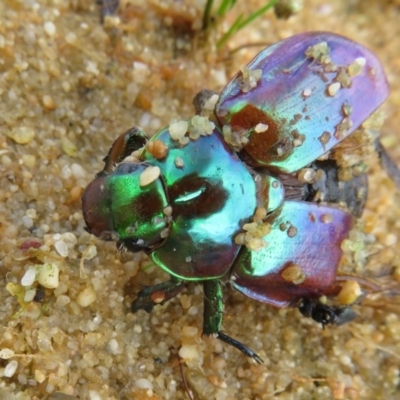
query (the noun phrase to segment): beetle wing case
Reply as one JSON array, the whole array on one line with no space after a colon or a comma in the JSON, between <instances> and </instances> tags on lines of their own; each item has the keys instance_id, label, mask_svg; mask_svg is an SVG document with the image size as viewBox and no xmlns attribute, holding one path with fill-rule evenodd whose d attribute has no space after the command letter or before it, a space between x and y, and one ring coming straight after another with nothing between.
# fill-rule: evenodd
<instances>
[{"instance_id":1,"label":"beetle wing case","mask_svg":"<svg viewBox=\"0 0 400 400\"><path fill-rule=\"evenodd\" d=\"M248 141L241 150L241 156L252 166L267 166L281 172L292 173L304 167L328 151L351 133L382 104L388 95L389 89L385 74L380 62L374 54L364 47L342 36L324 32L310 32L293 36L263 50L223 89L216 107L215 112L222 126L229 126L223 130L246 136ZM255 74L253 85L248 88L248 77ZM263 124L264 128L257 130L257 124Z\"/></svg>"},{"instance_id":2,"label":"beetle wing case","mask_svg":"<svg viewBox=\"0 0 400 400\"><path fill-rule=\"evenodd\" d=\"M279 307L284 307L294 305L303 298L317 298L335 289L335 282L338 265L342 254L341 243L346 237L351 226L352 216L344 211L311 203L286 201L283 206L268 216L266 222L271 224L271 232L265 236L266 246L257 251L252 251L246 248L242 249L235 261L230 279L234 287L250 298Z\"/></svg>"}]
</instances>

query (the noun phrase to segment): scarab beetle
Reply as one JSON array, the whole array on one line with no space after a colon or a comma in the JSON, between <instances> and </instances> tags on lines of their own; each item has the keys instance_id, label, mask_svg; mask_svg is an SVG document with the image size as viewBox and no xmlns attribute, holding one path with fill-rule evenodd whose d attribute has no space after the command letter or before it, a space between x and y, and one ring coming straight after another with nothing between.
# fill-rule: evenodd
<instances>
[{"instance_id":1,"label":"scarab beetle","mask_svg":"<svg viewBox=\"0 0 400 400\"><path fill-rule=\"evenodd\" d=\"M341 242L347 237L354 218L361 214L367 193L366 175L355 176L344 183L337 178L338 168L334 160L316 161L351 133L385 101L389 91L383 68L374 54L362 46L348 39L332 33L315 32L296 35L265 49L235 75L218 97L209 91L203 91L194 99L198 115L187 121L173 122L150 139L139 128L133 128L117 138L105 159L105 167L87 187L82 197L84 218L89 232L104 240L116 240L119 248L135 252L144 250L155 263L171 275L171 280L142 290L132 305L132 312L143 309L150 312L154 305L166 302L181 291L186 281L202 282L204 289L204 311L203 332L227 342L258 362L263 362L256 353L221 331L223 308L222 280L229 280L232 286L253 299L279 307L298 307L302 313L323 324L340 323L354 317L349 309L320 303L319 298L338 293L337 271L342 253ZM305 168L317 177L313 183L302 182L296 173Z\"/></svg>"}]
</instances>

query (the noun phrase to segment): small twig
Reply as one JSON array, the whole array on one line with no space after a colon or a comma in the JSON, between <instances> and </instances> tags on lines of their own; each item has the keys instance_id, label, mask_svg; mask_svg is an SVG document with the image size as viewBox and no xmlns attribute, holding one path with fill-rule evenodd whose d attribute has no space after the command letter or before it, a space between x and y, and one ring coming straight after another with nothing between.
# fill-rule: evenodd
<instances>
[{"instance_id":1,"label":"small twig","mask_svg":"<svg viewBox=\"0 0 400 400\"><path fill-rule=\"evenodd\" d=\"M363 341L374 348L382 351L393 356L398 359L400 359L400 355L397 353L383 346L381 346L372 341L367 339L361 335L357 332L353 328L349 327L349 331L357 338Z\"/></svg>"},{"instance_id":2,"label":"small twig","mask_svg":"<svg viewBox=\"0 0 400 400\"><path fill-rule=\"evenodd\" d=\"M193 395L188 386L186 378L184 374L183 367L183 361L179 354L179 348L178 350L174 349L176 352L177 357L180 371L185 390L188 396L189 400L194 400L194 399Z\"/></svg>"}]
</instances>

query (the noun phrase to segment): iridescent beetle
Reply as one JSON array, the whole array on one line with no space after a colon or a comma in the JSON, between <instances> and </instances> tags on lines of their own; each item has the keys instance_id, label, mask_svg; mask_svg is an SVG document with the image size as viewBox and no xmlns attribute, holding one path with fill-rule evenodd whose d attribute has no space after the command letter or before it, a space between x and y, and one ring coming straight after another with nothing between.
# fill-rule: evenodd
<instances>
[{"instance_id":1,"label":"iridescent beetle","mask_svg":"<svg viewBox=\"0 0 400 400\"><path fill-rule=\"evenodd\" d=\"M339 182L335 161L315 161L351 133L385 101L389 90L383 69L375 55L359 44L333 33L316 32L296 35L265 49L235 76L221 93L210 118L198 115L190 120L174 123L160 131L150 139L138 128L131 129L116 140L105 159L105 167L85 190L82 200L84 217L88 231L104 240L116 240L119 247L135 252L144 250L155 263L171 275L171 280L142 290L132 305L132 312L142 309L150 312L154 305L166 302L182 290L186 281L202 281L204 289L204 311L203 334L213 335L235 347L258 362L263 362L258 355L241 343L222 332L223 299L221 280L229 280L232 286L253 299L279 307L298 307L302 313L323 324L340 323L354 317L349 309L321 304L319 298L338 293L337 270L342 253L340 244L347 236L354 218L361 214L367 193L366 175L355 177L347 182ZM294 173L309 165L321 178L314 184L301 183ZM197 110L210 108L206 90L196 98ZM317 192L323 195L324 205L314 197Z\"/></svg>"}]
</instances>

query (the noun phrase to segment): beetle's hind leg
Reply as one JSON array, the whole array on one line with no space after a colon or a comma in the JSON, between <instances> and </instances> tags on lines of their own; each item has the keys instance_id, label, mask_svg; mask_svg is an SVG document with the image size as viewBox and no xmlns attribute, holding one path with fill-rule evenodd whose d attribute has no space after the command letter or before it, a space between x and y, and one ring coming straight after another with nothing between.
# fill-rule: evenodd
<instances>
[{"instance_id":1,"label":"beetle's hind leg","mask_svg":"<svg viewBox=\"0 0 400 400\"><path fill-rule=\"evenodd\" d=\"M203 333L205 335L213 335L219 339L233 346L249 357L253 358L258 363L262 365L263 361L256 353L240 342L221 332L221 327L223 315L223 296L220 280L208 280L203 282L204 292L204 310Z\"/></svg>"},{"instance_id":2,"label":"beetle's hind leg","mask_svg":"<svg viewBox=\"0 0 400 400\"><path fill-rule=\"evenodd\" d=\"M147 287L139 292L137 298L132 303L131 307L131 311L134 313L142 309L150 313L155 305L162 305L177 295L182 291L184 287L184 283L183 281L173 277L172 276L170 281L165 282L152 286Z\"/></svg>"}]
</instances>

